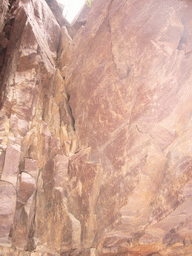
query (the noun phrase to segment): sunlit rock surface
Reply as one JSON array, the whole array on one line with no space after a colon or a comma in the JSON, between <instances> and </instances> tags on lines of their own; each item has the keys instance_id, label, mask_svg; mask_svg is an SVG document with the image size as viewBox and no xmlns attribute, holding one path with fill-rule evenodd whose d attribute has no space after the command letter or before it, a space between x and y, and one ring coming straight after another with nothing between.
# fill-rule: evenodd
<instances>
[{"instance_id":1,"label":"sunlit rock surface","mask_svg":"<svg viewBox=\"0 0 192 256\"><path fill-rule=\"evenodd\" d=\"M135 256L192 256L192 105L192 6L189 0L140 1L132 0L94 0L90 9L85 8L83 13L72 27L61 17L61 11L56 1L34 0L10 1L9 7L4 0L0 5L1 22L0 27L0 90L1 94L0 129L0 255L37 256L59 255L64 256L108 256L112 255Z\"/></svg>"}]
</instances>

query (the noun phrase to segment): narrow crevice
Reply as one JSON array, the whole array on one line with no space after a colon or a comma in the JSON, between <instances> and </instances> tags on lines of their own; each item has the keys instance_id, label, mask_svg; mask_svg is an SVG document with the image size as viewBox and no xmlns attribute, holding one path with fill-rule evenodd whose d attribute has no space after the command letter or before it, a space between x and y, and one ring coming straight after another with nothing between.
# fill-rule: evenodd
<instances>
[{"instance_id":1,"label":"narrow crevice","mask_svg":"<svg viewBox=\"0 0 192 256\"><path fill-rule=\"evenodd\" d=\"M60 32L59 41L56 54L57 54L56 59L56 63L57 65L55 66L59 65L57 63L58 61L60 56L59 51L60 53L61 41L61 30Z\"/></svg>"},{"instance_id":2,"label":"narrow crevice","mask_svg":"<svg viewBox=\"0 0 192 256\"><path fill-rule=\"evenodd\" d=\"M72 123L72 127L74 131L76 130L75 127L75 119L72 112L72 109L69 103L70 99L70 97L69 93L67 93L68 101L67 100L68 106L68 108L69 114L71 118Z\"/></svg>"},{"instance_id":3,"label":"narrow crevice","mask_svg":"<svg viewBox=\"0 0 192 256\"><path fill-rule=\"evenodd\" d=\"M34 208L33 217L31 219L31 223L29 223L29 227L28 240L26 248L27 249L25 250L30 252L35 250L36 248L34 238L35 227L35 223L37 207L37 200L38 186L39 178L41 170L39 170L38 173L36 183L36 189L34 193Z\"/></svg>"},{"instance_id":4,"label":"narrow crevice","mask_svg":"<svg viewBox=\"0 0 192 256\"><path fill-rule=\"evenodd\" d=\"M6 8L7 8L7 13L4 20L5 22L4 28L3 29L1 33L0 31L0 110L1 108L3 103L1 102L2 98L2 94L4 90L3 85L2 86L5 71L6 63L6 57L8 46L9 43L11 30L13 26L15 18L14 13L18 6L16 6L15 0L10 0L7 6L3 6ZM4 0L2 4L3 5L5 5Z\"/></svg>"},{"instance_id":5,"label":"narrow crevice","mask_svg":"<svg viewBox=\"0 0 192 256\"><path fill-rule=\"evenodd\" d=\"M5 25L2 32L0 34L1 37L3 37L3 41L0 37L0 91L0 109L2 108L5 96L6 86L7 86L4 82L5 76L7 76L6 70L8 65L10 65L12 53L17 46L18 43L20 39L21 41L21 34L22 36L24 26L27 19L27 17L24 12L23 9L18 9L18 5L18 1L12 0L14 1L10 1L9 9L5 18ZM17 15L17 22L15 22L15 18L16 12L17 8L18 10ZM1 50L3 50L3 54L1 54ZM4 41L5 45L2 45Z\"/></svg>"}]
</instances>

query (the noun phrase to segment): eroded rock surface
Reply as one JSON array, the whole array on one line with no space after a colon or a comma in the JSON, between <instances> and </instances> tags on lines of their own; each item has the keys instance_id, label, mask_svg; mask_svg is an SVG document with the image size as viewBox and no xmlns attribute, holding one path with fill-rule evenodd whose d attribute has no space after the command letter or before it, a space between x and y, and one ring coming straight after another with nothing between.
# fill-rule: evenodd
<instances>
[{"instance_id":1,"label":"eroded rock surface","mask_svg":"<svg viewBox=\"0 0 192 256\"><path fill-rule=\"evenodd\" d=\"M1 96L0 126L0 254L7 255L47 256L52 255L70 256L151 255L188 256L192 255L192 126L191 118L192 106L191 100L192 96L191 84L192 80L192 6L189 0L158 1L94 0L90 9L86 8L71 29L61 15L61 11L56 1L34 0L10 1L9 9L2 0L0 36Z\"/></svg>"}]
</instances>

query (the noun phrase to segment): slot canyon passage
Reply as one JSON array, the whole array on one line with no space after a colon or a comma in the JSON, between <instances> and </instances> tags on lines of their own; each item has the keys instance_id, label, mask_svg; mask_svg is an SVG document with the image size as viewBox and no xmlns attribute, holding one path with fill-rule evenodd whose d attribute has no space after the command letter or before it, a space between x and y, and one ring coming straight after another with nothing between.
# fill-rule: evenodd
<instances>
[{"instance_id":1,"label":"slot canyon passage","mask_svg":"<svg viewBox=\"0 0 192 256\"><path fill-rule=\"evenodd\" d=\"M192 256L192 0L94 0L90 8L86 5L72 26L63 18L61 6L54 0L0 0L0 99L1 103L0 118L0 255L9 256L150 256Z\"/></svg>"}]
</instances>

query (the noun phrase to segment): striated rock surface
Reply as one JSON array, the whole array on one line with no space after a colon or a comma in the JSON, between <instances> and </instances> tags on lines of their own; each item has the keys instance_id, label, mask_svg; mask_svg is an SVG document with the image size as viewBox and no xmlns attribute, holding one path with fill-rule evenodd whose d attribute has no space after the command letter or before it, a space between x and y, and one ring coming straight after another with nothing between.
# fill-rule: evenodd
<instances>
[{"instance_id":1,"label":"striated rock surface","mask_svg":"<svg viewBox=\"0 0 192 256\"><path fill-rule=\"evenodd\" d=\"M139 1L133 0L94 0L90 9L86 7L72 28L62 17L57 1L33 0L11 1L1 1L0 6L1 17L0 32L0 83L1 100L0 121L0 255L37 256L59 255L64 256L108 256L112 255L139 256L163 256L192 255L192 126L191 120L192 106L191 100L192 96L192 6L189 0L158 1L154 0Z\"/></svg>"}]
</instances>

